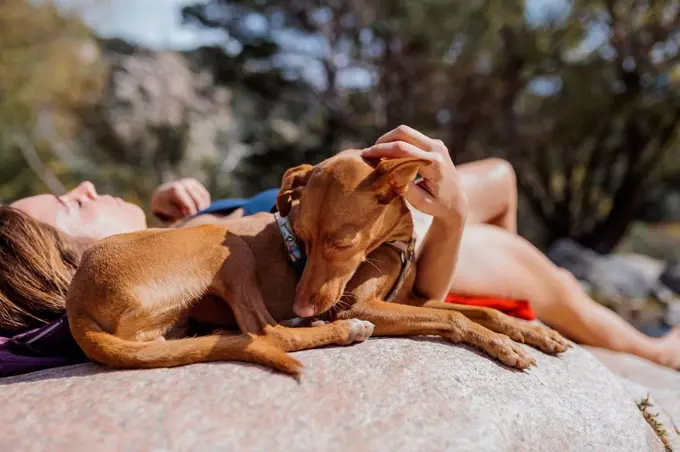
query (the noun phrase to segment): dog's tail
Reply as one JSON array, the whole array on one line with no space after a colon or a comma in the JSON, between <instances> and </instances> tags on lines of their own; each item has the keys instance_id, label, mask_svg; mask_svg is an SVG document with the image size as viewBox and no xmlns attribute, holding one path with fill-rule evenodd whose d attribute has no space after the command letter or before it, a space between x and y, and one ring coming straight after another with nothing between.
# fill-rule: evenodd
<instances>
[{"instance_id":1,"label":"dog's tail","mask_svg":"<svg viewBox=\"0 0 680 452\"><path fill-rule=\"evenodd\" d=\"M69 318L71 331L76 341L89 359L114 368L152 368L171 367L211 361L242 361L255 363L270 367L295 376L299 375L302 367L301 363L287 354L284 350L271 344L261 337L243 334L239 335L226 335L220 334L172 340L137 342L122 339L103 330L99 324L86 316Z\"/></svg>"}]
</instances>

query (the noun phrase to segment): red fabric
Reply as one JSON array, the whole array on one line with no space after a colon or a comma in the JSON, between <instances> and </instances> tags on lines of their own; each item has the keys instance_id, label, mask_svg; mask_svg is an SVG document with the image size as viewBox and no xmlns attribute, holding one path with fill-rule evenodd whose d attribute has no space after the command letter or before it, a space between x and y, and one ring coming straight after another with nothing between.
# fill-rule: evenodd
<instances>
[{"instance_id":1,"label":"red fabric","mask_svg":"<svg viewBox=\"0 0 680 452\"><path fill-rule=\"evenodd\" d=\"M536 320L536 315L530 303L526 300L517 300L488 297L475 297L450 294L446 297L445 302L457 304L485 307L496 309L511 316L527 320Z\"/></svg>"}]
</instances>

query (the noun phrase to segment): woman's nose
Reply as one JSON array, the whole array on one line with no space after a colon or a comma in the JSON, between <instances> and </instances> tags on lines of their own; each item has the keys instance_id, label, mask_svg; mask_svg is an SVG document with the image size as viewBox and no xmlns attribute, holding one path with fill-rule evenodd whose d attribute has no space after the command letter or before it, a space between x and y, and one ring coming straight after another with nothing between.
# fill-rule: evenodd
<instances>
[{"instance_id":1,"label":"woman's nose","mask_svg":"<svg viewBox=\"0 0 680 452\"><path fill-rule=\"evenodd\" d=\"M89 181L84 181L86 182L81 183L79 187L84 196L92 200L96 200L99 196L93 183Z\"/></svg>"},{"instance_id":2,"label":"woman's nose","mask_svg":"<svg viewBox=\"0 0 680 452\"><path fill-rule=\"evenodd\" d=\"M93 183L89 181L85 181L77 186L77 187L67 194L66 197L71 199L84 200L88 199L92 200L96 200L99 196Z\"/></svg>"}]
</instances>

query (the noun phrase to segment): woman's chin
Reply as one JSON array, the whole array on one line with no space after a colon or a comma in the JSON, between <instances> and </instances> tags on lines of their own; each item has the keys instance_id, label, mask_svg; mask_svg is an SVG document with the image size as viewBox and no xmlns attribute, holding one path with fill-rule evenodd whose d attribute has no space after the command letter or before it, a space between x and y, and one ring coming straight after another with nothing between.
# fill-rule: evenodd
<instances>
[{"instance_id":1,"label":"woman's chin","mask_svg":"<svg viewBox=\"0 0 680 452\"><path fill-rule=\"evenodd\" d=\"M146 219L142 211L141 214L134 217L128 214L126 217L115 219L119 221L96 222L83 225L77 230L75 235L92 240L99 240L116 235L137 232L146 229Z\"/></svg>"}]
</instances>

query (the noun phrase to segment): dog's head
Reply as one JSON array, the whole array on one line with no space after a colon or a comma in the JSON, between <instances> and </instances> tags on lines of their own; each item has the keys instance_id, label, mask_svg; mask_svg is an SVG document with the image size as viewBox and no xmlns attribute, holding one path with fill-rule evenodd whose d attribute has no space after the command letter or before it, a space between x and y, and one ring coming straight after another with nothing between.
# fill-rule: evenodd
<instances>
[{"instance_id":1,"label":"dog's head","mask_svg":"<svg viewBox=\"0 0 680 452\"><path fill-rule=\"evenodd\" d=\"M362 159L358 151L349 150L330 158L315 166L303 165L290 169L285 173L277 200L277 207L282 216L289 216L296 236L304 244L307 257L307 263L297 287L294 311L299 317L310 317L324 312L340 300L347 284L367 255L388 240L409 240L413 228L409 210L402 197L416 177L419 168L431 162L423 159L410 158L382 160L374 167Z\"/></svg>"}]
</instances>

